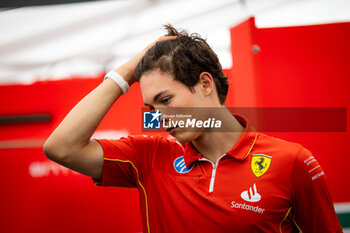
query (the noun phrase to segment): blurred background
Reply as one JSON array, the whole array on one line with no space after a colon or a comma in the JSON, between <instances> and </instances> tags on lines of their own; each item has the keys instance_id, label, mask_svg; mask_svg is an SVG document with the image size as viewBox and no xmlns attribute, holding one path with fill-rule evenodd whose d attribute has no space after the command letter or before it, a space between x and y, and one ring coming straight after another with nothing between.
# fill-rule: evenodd
<instances>
[{"instance_id":1,"label":"blurred background","mask_svg":"<svg viewBox=\"0 0 350 233\"><path fill-rule=\"evenodd\" d=\"M63 0L29 1L0 1L0 134L0 177L2 186L0 193L0 232L142 232L137 190L95 187L89 178L69 170L48 160L42 152L42 147L45 140L74 105L101 82L105 73L126 61L154 40L165 33L161 26L170 22L175 27L202 34L217 54L224 69L230 80L230 87L226 103L227 107L262 107L285 108L299 107L340 108L347 110L345 122L349 125L350 87L350 0L185 0L73 1ZM350 232L350 198L349 173L350 135L345 125L345 130L301 132L267 132L267 134L300 143L313 152L326 174L338 217L345 232ZM109 112L95 133L94 138L117 138L131 134L142 134L142 97L137 83L126 96L122 96Z\"/></svg>"}]
</instances>

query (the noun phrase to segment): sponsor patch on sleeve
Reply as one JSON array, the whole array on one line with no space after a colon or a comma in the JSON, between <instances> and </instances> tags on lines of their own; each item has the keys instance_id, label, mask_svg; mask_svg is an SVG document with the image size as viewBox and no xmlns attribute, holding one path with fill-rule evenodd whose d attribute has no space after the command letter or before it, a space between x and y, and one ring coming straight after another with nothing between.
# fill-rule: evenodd
<instances>
[{"instance_id":1,"label":"sponsor patch on sleeve","mask_svg":"<svg viewBox=\"0 0 350 233\"><path fill-rule=\"evenodd\" d=\"M314 157L315 156L311 156L304 160L304 163L307 168L308 173L309 173L312 178L312 180L315 180L324 175L324 173L321 167L317 161Z\"/></svg>"}]
</instances>

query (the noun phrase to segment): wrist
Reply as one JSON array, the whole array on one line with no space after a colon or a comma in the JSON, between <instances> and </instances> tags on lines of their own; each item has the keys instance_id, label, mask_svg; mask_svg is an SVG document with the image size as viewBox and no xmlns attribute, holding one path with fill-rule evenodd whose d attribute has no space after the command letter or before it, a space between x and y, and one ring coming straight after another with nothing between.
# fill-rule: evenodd
<instances>
[{"instance_id":1,"label":"wrist","mask_svg":"<svg viewBox=\"0 0 350 233\"><path fill-rule=\"evenodd\" d=\"M129 89L129 85L127 81L118 73L115 71L110 71L105 75L104 80L106 80L108 78L112 79L120 88L122 92L122 94L125 94Z\"/></svg>"},{"instance_id":2,"label":"wrist","mask_svg":"<svg viewBox=\"0 0 350 233\"><path fill-rule=\"evenodd\" d=\"M133 64L130 64L130 62L128 62L126 63L114 70L116 72L121 75L126 82L131 86L136 80L134 76L134 72L136 65L134 68Z\"/></svg>"}]
</instances>

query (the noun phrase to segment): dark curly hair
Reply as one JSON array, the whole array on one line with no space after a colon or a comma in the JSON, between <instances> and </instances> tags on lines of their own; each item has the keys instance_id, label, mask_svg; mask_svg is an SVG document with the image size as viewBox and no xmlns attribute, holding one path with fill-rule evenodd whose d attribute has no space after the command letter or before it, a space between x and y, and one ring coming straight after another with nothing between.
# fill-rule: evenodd
<instances>
[{"instance_id":1,"label":"dark curly hair","mask_svg":"<svg viewBox=\"0 0 350 233\"><path fill-rule=\"evenodd\" d=\"M170 74L174 77L174 79L186 85L192 92L194 91L193 87L199 81L199 77L202 72L207 72L211 74L214 80L219 99L221 104L224 104L228 90L228 77L223 74L222 68L217 56L204 39L195 33L189 35L185 30L179 31L169 24L168 25L164 25L168 36L178 36L177 40L167 40L158 42L148 50L135 69L135 75L139 81L143 73L156 69L160 69L162 72Z\"/></svg>"}]
</instances>

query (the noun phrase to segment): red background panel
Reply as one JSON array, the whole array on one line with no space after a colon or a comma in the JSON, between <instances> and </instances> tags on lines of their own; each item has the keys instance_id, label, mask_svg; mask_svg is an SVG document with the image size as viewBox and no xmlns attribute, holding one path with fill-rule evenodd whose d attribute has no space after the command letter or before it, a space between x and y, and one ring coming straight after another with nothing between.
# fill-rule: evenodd
<instances>
[{"instance_id":1,"label":"red background panel","mask_svg":"<svg viewBox=\"0 0 350 233\"><path fill-rule=\"evenodd\" d=\"M38 123L9 124L1 125L0 132L0 140L43 138L47 137L63 119L66 115L81 99L95 88L103 80L103 76L89 78L73 78L64 80L39 82L29 85L18 85L0 86L0 94L1 100L0 116L22 115L31 114L41 114L45 113L50 114L52 118L50 122ZM99 129L118 129L125 128L125 122L128 122L127 127L128 131L133 133L140 132L142 124L139 120L141 116L141 108L143 105L141 94L137 83L131 87L127 97L123 96L116 102L101 124Z\"/></svg>"},{"instance_id":2,"label":"red background panel","mask_svg":"<svg viewBox=\"0 0 350 233\"><path fill-rule=\"evenodd\" d=\"M142 232L138 203L138 192L134 189L127 189L95 187L91 179L63 167L47 159L43 154L41 148L23 148L21 149L0 149L0 161L1 167L0 171L1 183L0 202L1 210L0 231L8 233L31 232L50 232L54 233L71 232L113 232L133 232Z\"/></svg>"},{"instance_id":3,"label":"red background panel","mask_svg":"<svg viewBox=\"0 0 350 233\"><path fill-rule=\"evenodd\" d=\"M255 27L254 18L250 19L231 29L233 64L231 75L234 92L230 92L231 106L238 107L245 106L252 107L343 107L349 109L350 103L350 70L349 61L350 47L348 43L350 39L350 23L340 23L319 25L277 28L269 28L259 29ZM276 132L267 134L300 143L313 152L328 176L329 186L335 202L349 202L350 188L345 185L349 176L348 169L350 149L348 145L350 141L350 133L345 132ZM260 50L257 54L253 52L253 46L258 46ZM287 124L291 119L279 119ZM347 125L349 125L349 113L347 109Z\"/></svg>"}]
</instances>

